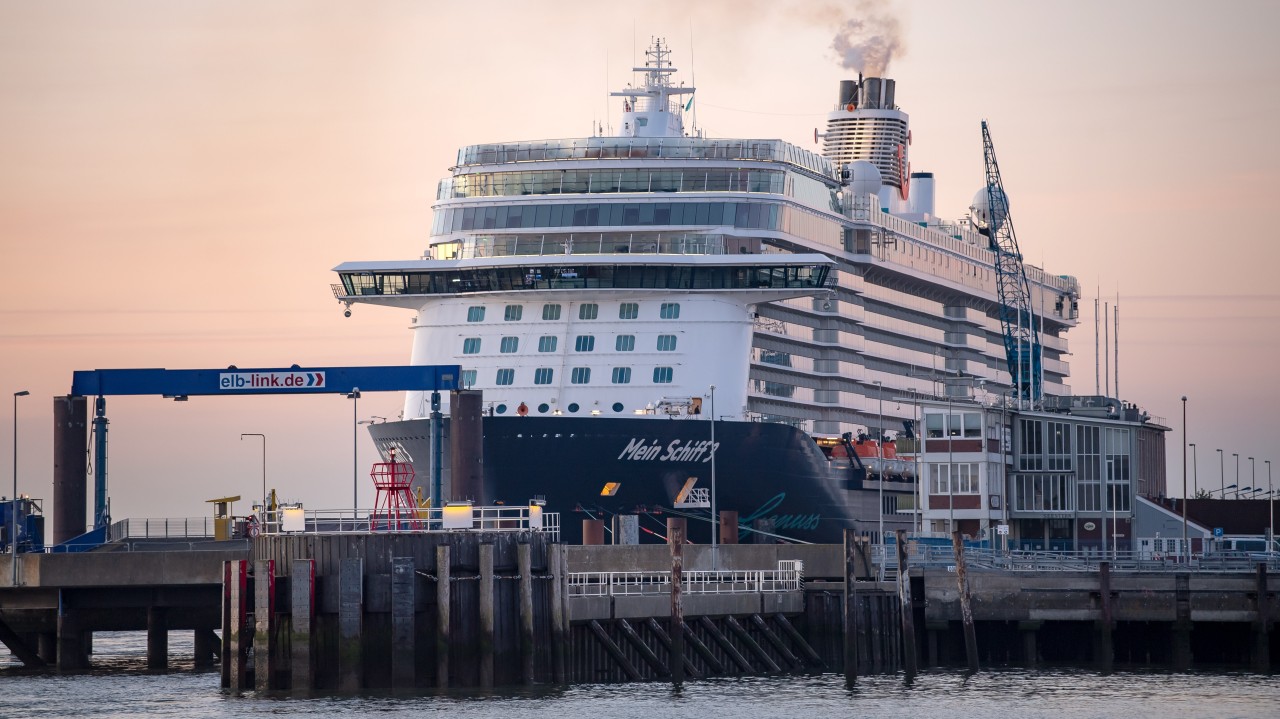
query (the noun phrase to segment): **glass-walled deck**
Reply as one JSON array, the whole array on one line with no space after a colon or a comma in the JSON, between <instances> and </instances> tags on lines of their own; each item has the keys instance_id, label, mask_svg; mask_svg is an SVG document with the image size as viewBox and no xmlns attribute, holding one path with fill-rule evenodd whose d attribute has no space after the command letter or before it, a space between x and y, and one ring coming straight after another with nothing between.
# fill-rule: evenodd
<instances>
[{"instance_id":1,"label":"glass-walled deck","mask_svg":"<svg viewBox=\"0 0 1280 719\"><path fill-rule=\"evenodd\" d=\"M720 234L641 232L637 233L619 232L612 233L586 232L582 233L554 233L530 235L503 234L470 236L455 240L434 244L430 251L431 259L441 260L517 256L624 254L697 255L726 255L727 240L740 246L744 241L739 238L728 238Z\"/></svg>"},{"instance_id":2,"label":"glass-walled deck","mask_svg":"<svg viewBox=\"0 0 1280 719\"><path fill-rule=\"evenodd\" d=\"M824 287L830 267L823 264L788 264L781 261L775 265L724 266L575 264L569 263L553 266L518 266L489 268L370 272L340 272L341 285L333 287L338 298L366 296L451 294L481 292L589 288L618 289L713 290L778 289L814 289Z\"/></svg>"}]
</instances>

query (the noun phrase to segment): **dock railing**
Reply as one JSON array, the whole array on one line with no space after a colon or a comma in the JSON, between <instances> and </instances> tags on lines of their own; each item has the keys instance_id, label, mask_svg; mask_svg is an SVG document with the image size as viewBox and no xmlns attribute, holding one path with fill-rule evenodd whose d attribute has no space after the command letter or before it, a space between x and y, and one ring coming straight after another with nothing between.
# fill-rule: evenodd
<instances>
[{"instance_id":1,"label":"dock railing","mask_svg":"<svg viewBox=\"0 0 1280 719\"><path fill-rule=\"evenodd\" d=\"M803 562L799 560L781 560L776 569L760 570L687 570L682 573L682 591L686 593L711 594L765 593L799 591L803 589ZM629 572L573 572L568 574L569 596L631 596L671 594L671 573L667 571L633 571Z\"/></svg>"},{"instance_id":2,"label":"dock railing","mask_svg":"<svg viewBox=\"0 0 1280 719\"><path fill-rule=\"evenodd\" d=\"M541 511L538 506L491 506L447 505L392 513L380 509L308 510L283 508L266 514L266 520L261 522L260 533L271 535L361 533L403 533L457 531L531 531L549 534L550 541L557 542L560 536L560 514Z\"/></svg>"},{"instance_id":3,"label":"dock railing","mask_svg":"<svg viewBox=\"0 0 1280 719\"><path fill-rule=\"evenodd\" d=\"M177 540L214 538L214 521L212 517L197 517L193 518L130 518L119 520L108 526L106 542L118 542L133 539L172 539Z\"/></svg>"},{"instance_id":4,"label":"dock railing","mask_svg":"<svg viewBox=\"0 0 1280 719\"><path fill-rule=\"evenodd\" d=\"M1096 572L1102 562L1108 563L1112 571L1137 572L1209 572L1234 573L1254 571L1258 564L1266 564L1270 572L1280 571L1280 553L1254 552L1216 552L1190 557L1167 556L1147 551L1100 551L1095 549L1078 551L1043 551L966 547L963 552L968 570L980 570L1042 572ZM952 547L932 544L908 543L908 567L944 567L954 572L955 558ZM873 546L872 556L880 578L896 577L898 564L894 544Z\"/></svg>"}]
</instances>

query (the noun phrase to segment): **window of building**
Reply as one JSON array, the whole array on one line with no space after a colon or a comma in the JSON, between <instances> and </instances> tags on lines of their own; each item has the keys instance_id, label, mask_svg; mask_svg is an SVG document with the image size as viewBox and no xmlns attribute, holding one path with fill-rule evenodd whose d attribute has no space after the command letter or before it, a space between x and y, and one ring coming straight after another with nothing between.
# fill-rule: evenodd
<instances>
[{"instance_id":1,"label":"window of building","mask_svg":"<svg viewBox=\"0 0 1280 719\"><path fill-rule=\"evenodd\" d=\"M571 371L571 384L586 384L590 382L591 368L587 367L574 367Z\"/></svg>"},{"instance_id":2,"label":"window of building","mask_svg":"<svg viewBox=\"0 0 1280 719\"><path fill-rule=\"evenodd\" d=\"M671 383L673 380L673 367L655 367L653 374L653 383Z\"/></svg>"},{"instance_id":3,"label":"window of building","mask_svg":"<svg viewBox=\"0 0 1280 719\"><path fill-rule=\"evenodd\" d=\"M539 338L538 351L544 353L555 352L557 348L558 340L557 336L542 336Z\"/></svg>"},{"instance_id":4,"label":"window of building","mask_svg":"<svg viewBox=\"0 0 1280 719\"><path fill-rule=\"evenodd\" d=\"M553 368L536 368L534 376L534 383L537 385L544 385L551 384L553 380L554 374Z\"/></svg>"},{"instance_id":5,"label":"window of building","mask_svg":"<svg viewBox=\"0 0 1280 719\"><path fill-rule=\"evenodd\" d=\"M619 310L619 318L624 320L629 319L638 319L638 303L621 303Z\"/></svg>"},{"instance_id":6,"label":"window of building","mask_svg":"<svg viewBox=\"0 0 1280 719\"><path fill-rule=\"evenodd\" d=\"M945 415L941 414L925 414L925 420L926 436L929 438L942 438L944 434Z\"/></svg>"},{"instance_id":7,"label":"window of building","mask_svg":"<svg viewBox=\"0 0 1280 719\"><path fill-rule=\"evenodd\" d=\"M485 315L485 306L470 306L467 311L467 322L483 322Z\"/></svg>"},{"instance_id":8,"label":"window of building","mask_svg":"<svg viewBox=\"0 0 1280 719\"><path fill-rule=\"evenodd\" d=\"M615 367L612 371L612 384L630 384L632 371L630 367Z\"/></svg>"},{"instance_id":9,"label":"window of building","mask_svg":"<svg viewBox=\"0 0 1280 719\"><path fill-rule=\"evenodd\" d=\"M635 343L635 339L634 335L619 335L616 340L615 351L624 352L629 352L634 350Z\"/></svg>"},{"instance_id":10,"label":"window of building","mask_svg":"<svg viewBox=\"0 0 1280 719\"><path fill-rule=\"evenodd\" d=\"M963 414L963 436L966 438L982 438L981 413L973 412L967 412Z\"/></svg>"},{"instance_id":11,"label":"window of building","mask_svg":"<svg viewBox=\"0 0 1280 719\"><path fill-rule=\"evenodd\" d=\"M958 463L954 464L936 463L931 463L926 466L931 494L938 495L961 494L978 494L980 490L980 465L976 463Z\"/></svg>"},{"instance_id":12,"label":"window of building","mask_svg":"<svg viewBox=\"0 0 1280 719\"><path fill-rule=\"evenodd\" d=\"M1047 425L1047 469L1053 471L1071 470L1072 466L1072 445L1071 441L1072 433L1070 424L1063 422L1057 422L1049 421Z\"/></svg>"},{"instance_id":13,"label":"window of building","mask_svg":"<svg viewBox=\"0 0 1280 719\"><path fill-rule=\"evenodd\" d=\"M542 320L559 320L561 316L561 304L544 304L542 310Z\"/></svg>"},{"instance_id":14,"label":"window of building","mask_svg":"<svg viewBox=\"0 0 1280 719\"><path fill-rule=\"evenodd\" d=\"M580 352L590 352L594 350L594 345L595 337L592 335L580 335L575 338L575 351Z\"/></svg>"},{"instance_id":15,"label":"window of building","mask_svg":"<svg viewBox=\"0 0 1280 719\"><path fill-rule=\"evenodd\" d=\"M462 384L464 388L472 388L475 384L477 375L477 371L473 369L469 370L463 370L462 375Z\"/></svg>"},{"instance_id":16,"label":"window of building","mask_svg":"<svg viewBox=\"0 0 1280 719\"><path fill-rule=\"evenodd\" d=\"M479 352L481 344L481 338L472 337L470 338L465 338L463 345L463 354L476 354Z\"/></svg>"},{"instance_id":17,"label":"window of building","mask_svg":"<svg viewBox=\"0 0 1280 719\"><path fill-rule=\"evenodd\" d=\"M514 381L514 369L508 368L501 368L503 369L498 369L496 373L495 384L501 386L512 385Z\"/></svg>"},{"instance_id":18,"label":"window of building","mask_svg":"<svg viewBox=\"0 0 1280 719\"><path fill-rule=\"evenodd\" d=\"M676 335L659 335L657 339L657 351L673 351L676 349L677 339Z\"/></svg>"},{"instance_id":19,"label":"window of building","mask_svg":"<svg viewBox=\"0 0 1280 719\"><path fill-rule=\"evenodd\" d=\"M595 320L598 316L598 304L594 303L585 303L579 306L579 320Z\"/></svg>"},{"instance_id":20,"label":"window of building","mask_svg":"<svg viewBox=\"0 0 1280 719\"><path fill-rule=\"evenodd\" d=\"M504 321L519 321L522 317L522 312L523 308L522 305L506 305L504 313Z\"/></svg>"},{"instance_id":21,"label":"window of building","mask_svg":"<svg viewBox=\"0 0 1280 719\"><path fill-rule=\"evenodd\" d=\"M1040 420L1020 419L1018 447L1019 451L1019 469L1031 471L1044 470L1043 424Z\"/></svg>"},{"instance_id":22,"label":"window of building","mask_svg":"<svg viewBox=\"0 0 1280 719\"><path fill-rule=\"evenodd\" d=\"M501 338L500 347L500 353L513 353L518 352L519 338L514 336L506 336Z\"/></svg>"},{"instance_id":23,"label":"window of building","mask_svg":"<svg viewBox=\"0 0 1280 719\"><path fill-rule=\"evenodd\" d=\"M660 319L678 319L680 315L680 303L662 303L660 307Z\"/></svg>"}]
</instances>

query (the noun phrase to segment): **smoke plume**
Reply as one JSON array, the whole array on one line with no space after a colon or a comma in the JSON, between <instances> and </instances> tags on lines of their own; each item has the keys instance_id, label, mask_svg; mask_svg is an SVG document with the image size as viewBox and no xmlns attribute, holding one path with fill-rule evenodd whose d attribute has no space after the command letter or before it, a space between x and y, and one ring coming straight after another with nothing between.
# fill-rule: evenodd
<instances>
[{"instance_id":1,"label":"smoke plume","mask_svg":"<svg viewBox=\"0 0 1280 719\"><path fill-rule=\"evenodd\" d=\"M887 0L859 0L848 5L843 5L836 12L839 28L832 45L844 68L855 70L868 76L883 76L891 59L896 54L906 53L900 30L900 24Z\"/></svg>"}]
</instances>

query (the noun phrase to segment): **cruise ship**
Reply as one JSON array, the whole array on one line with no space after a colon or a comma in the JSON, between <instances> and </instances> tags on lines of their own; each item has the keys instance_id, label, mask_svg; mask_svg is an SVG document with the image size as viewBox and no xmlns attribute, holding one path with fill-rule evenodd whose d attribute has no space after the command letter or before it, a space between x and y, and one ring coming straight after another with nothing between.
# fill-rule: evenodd
<instances>
[{"instance_id":1,"label":"cruise ship","mask_svg":"<svg viewBox=\"0 0 1280 719\"><path fill-rule=\"evenodd\" d=\"M409 311L413 364L460 364L462 385L479 395L483 440L481 483L452 487L448 460L432 447L431 396L409 392L401 418L369 427L380 452L411 462L424 486L437 465L444 475L439 501L523 503L536 498L561 516L567 541L577 540L577 520L637 516L641 538L661 539L664 515L688 515L692 540L707 541L720 511L734 512L742 541L836 541L850 526L876 542L883 532L914 527L916 397L1008 393L1011 388L998 311L996 256L989 238L972 220L944 221L934 213L934 175L909 169L909 116L897 105L895 80L871 77L842 81L817 153L781 139L709 139L687 122L695 88L676 82L668 45L655 41L634 85L613 93L621 113L617 134L466 146L439 187L428 250L420 259L344 262L333 290L340 303L389 306ZM1043 348L1043 389L1048 396L1069 394L1066 333L1077 322L1077 280L1026 267Z\"/></svg>"}]
</instances>

